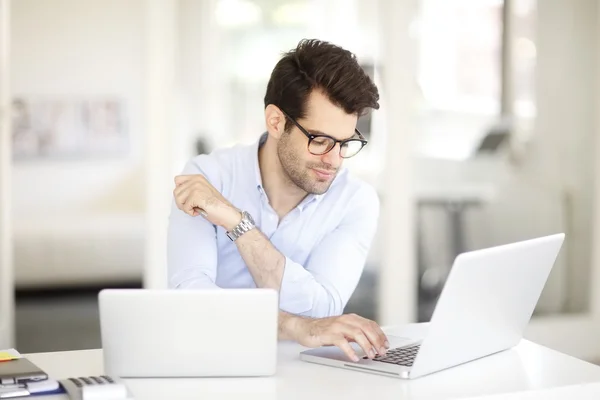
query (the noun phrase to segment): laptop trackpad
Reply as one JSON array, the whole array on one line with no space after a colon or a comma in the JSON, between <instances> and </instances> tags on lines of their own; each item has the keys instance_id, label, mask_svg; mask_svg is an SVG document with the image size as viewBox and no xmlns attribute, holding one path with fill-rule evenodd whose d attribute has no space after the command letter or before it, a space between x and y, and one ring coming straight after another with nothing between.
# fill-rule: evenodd
<instances>
[{"instance_id":1,"label":"laptop trackpad","mask_svg":"<svg viewBox=\"0 0 600 400\"><path fill-rule=\"evenodd\" d=\"M399 336L387 335L388 340L390 344L390 349L396 348L403 347L415 344L421 341L421 339L419 338L412 338Z\"/></svg>"}]
</instances>

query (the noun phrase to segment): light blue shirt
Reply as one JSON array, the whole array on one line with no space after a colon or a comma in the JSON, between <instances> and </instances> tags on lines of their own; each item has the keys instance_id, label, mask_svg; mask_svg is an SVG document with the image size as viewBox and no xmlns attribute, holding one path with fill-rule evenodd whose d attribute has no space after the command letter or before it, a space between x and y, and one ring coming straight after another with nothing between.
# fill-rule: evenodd
<instances>
[{"instance_id":1,"label":"light blue shirt","mask_svg":"<svg viewBox=\"0 0 600 400\"><path fill-rule=\"evenodd\" d=\"M340 315L356 287L362 272L376 230L379 213L379 200L374 188L351 176L347 169L341 169L326 193L322 195L308 195L300 204L281 220L271 206L263 188L258 159L258 149L267 137L265 133L253 145L239 145L214 151L210 154L197 156L187 163L182 174L203 174L217 190L236 207L251 214L257 226L286 258L280 293L280 309L295 314L316 317ZM178 209L173 200L168 233L168 259L169 287L174 288L256 288L255 283L236 246L227 236L224 228L215 226L200 216L193 217Z\"/></svg>"}]
</instances>

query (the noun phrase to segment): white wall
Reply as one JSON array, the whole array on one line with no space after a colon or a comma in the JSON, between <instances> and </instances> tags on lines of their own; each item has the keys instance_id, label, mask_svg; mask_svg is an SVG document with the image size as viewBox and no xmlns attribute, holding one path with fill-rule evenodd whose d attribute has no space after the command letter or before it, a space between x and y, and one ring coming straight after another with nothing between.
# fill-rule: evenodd
<instances>
[{"instance_id":1,"label":"white wall","mask_svg":"<svg viewBox=\"0 0 600 400\"><path fill-rule=\"evenodd\" d=\"M13 204L15 232L18 242L16 258L18 282L29 278L25 267L18 268L28 246L25 237L39 225L39 230L55 229L59 232L61 227L84 221L124 214L139 214L143 222L145 184L142 165L144 120L143 110L144 100L145 2L141 0L54 0L50 1L21 0L13 2L11 80L15 96L71 98L102 96L118 97L124 100L128 118L127 123L131 141L130 154L110 159L82 160L38 160L15 162L13 170Z\"/></svg>"},{"instance_id":2,"label":"white wall","mask_svg":"<svg viewBox=\"0 0 600 400\"><path fill-rule=\"evenodd\" d=\"M136 180L140 175L142 124L143 75L145 71L143 62L144 40L144 2L140 0L121 1L117 0L55 0L51 1L19 0L13 5L11 77L14 95L70 97L116 96L125 99L129 115L128 124L132 142L131 155L111 160L84 161L67 161L53 160L16 163L14 167L14 212L17 217L36 217L56 213L70 214L109 210L140 211L142 207L142 192Z\"/></svg>"}]
</instances>

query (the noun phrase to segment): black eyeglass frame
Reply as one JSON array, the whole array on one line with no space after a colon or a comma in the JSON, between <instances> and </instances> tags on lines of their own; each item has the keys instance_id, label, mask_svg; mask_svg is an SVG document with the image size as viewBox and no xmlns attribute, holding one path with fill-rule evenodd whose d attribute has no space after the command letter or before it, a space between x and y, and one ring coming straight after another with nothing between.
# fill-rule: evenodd
<instances>
[{"instance_id":1,"label":"black eyeglass frame","mask_svg":"<svg viewBox=\"0 0 600 400\"><path fill-rule=\"evenodd\" d=\"M311 154L316 155L323 155L328 153L335 148L338 143L340 144L340 157L347 159L355 156L368 144L368 140L364 136L356 127L355 129L355 134L358 135L358 139L353 137L348 139L343 140L339 140L328 135L321 134L317 135L311 133L307 130L299 123L293 118L288 115L285 111L281 110L285 117L289 119L308 139L307 149ZM310 151L310 145L313 140L319 138L327 138L333 141L333 146L328 150L322 153L316 154ZM347 157L342 156L342 148L344 144L350 142L361 142L361 147L356 153L351 156Z\"/></svg>"}]
</instances>

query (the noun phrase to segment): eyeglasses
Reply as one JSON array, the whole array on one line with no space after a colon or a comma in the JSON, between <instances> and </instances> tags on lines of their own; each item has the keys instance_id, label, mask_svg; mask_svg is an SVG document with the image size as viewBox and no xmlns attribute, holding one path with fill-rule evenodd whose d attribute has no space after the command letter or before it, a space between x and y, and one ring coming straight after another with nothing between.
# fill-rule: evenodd
<instances>
[{"instance_id":1,"label":"eyeglasses","mask_svg":"<svg viewBox=\"0 0 600 400\"><path fill-rule=\"evenodd\" d=\"M349 158L354 156L359 153L368 142L359 130L355 128L355 132L358 138L352 138L344 140L339 140L327 135L315 135L310 133L295 120L289 116L286 112L282 110L283 114L296 125L301 132L308 138L308 151L314 155L323 155L331 151L335 147L337 143L340 143L340 156L343 158Z\"/></svg>"}]
</instances>

